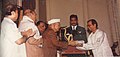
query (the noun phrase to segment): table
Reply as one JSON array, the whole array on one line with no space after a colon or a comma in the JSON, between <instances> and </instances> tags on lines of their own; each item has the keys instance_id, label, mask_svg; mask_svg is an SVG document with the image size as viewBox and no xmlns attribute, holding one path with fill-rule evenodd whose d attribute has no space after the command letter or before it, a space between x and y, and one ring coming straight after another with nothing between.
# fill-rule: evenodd
<instances>
[{"instance_id":1,"label":"table","mask_svg":"<svg viewBox=\"0 0 120 57\"><path fill-rule=\"evenodd\" d=\"M71 54L75 54L86 55L86 51L84 50L79 50L75 48L77 47L69 46L68 47L66 50L64 50L61 52L62 56Z\"/></svg>"}]
</instances>

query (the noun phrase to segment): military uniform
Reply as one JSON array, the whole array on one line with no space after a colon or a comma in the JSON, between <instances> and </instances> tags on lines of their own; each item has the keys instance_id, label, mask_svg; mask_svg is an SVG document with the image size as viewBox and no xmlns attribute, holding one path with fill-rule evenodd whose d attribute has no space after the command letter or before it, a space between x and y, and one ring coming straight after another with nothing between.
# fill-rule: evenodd
<instances>
[{"instance_id":1,"label":"military uniform","mask_svg":"<svg viewBox=\"0 0 120 57\"><path fill-rule=\"evenodd\" d=\"M79 40L77 41L83 40L86 44L87 42L87 37L85 28L84 28L80 26L76 25L76 28L74 30L72 26L71 26L67 28L66 29L66 36L72 34L74 36L72 37L74 41ZM65 29L62 29L61 32L61 40L64 41L68 41L65 37L64 32L65 34ZM71 54L66 55L69 57L79 57L81 56L86 57L83 55L75 54L77 55Z\"/></svg>"},{"instance_id":2,"label":"military uniform","mask_svg":"<svg viewBox=\"0 0 120 57\"><path fill-rule=\"evenodd\" d=\"M74 35L73 36L73 40L84 40L85 42L86 44L87 42L87 37L85 28L81 27L82 26L78 26L77 25L76 30L72 30L72 27L71 26L67 28L67 33Z\"/></svg>"},{"instance_id":3,"label":"military uniform","mask_svg":"<svg viewBox=\"0 0 120 57\"><path fill-rule=\"evenodd\" d=\"M68 35L72 34L73 36L73 40L76 40L74 41L79 40L84 40L85 43L87 43L87 37L85 28L81 27L82 26L78 26L77 25L76 30L72 30L72 26L71 26L67 28L66 29L66 35ZM67 41L64 34L65 33L65 29L61 29L61 41Z\"/></svg>"}]
</instances>

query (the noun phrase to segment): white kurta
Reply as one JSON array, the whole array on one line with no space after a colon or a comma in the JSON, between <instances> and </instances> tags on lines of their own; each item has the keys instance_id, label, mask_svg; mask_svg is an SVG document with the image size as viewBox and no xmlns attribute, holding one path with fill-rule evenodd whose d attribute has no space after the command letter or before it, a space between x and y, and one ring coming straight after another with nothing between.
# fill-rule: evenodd
<instances>
[{"instance_id":1,"label":"white kurta","mask_svg":"<svg viewBox=\"0 0 120 57\"><path fill-rule=\"evenodd\" d=\"M34 33L35 32L36 34L34 36L35 39L36 39L36 42L38 42L37 40L40 40L43 37L41 36L37 27L32 19L31 19L28 16L23 16L23 20L20 23L19 29L22 32L22 31L25 31L29 29L32 29ZM42 48L40 48L41 46L40 44L39 45L32 45L32 44L30 44L30 42L27 42L30 41L29 39L26 43L26 46L27 48L26 49L27 49L27 55L28 57L43 57L43 51ZM31 40L32 40L32 39ZM34 42L34 41L33 42Z\"/></svg>"},{"instance_id":2,"label":"white kurta","mask_svg":"<svg viewBox=\"0 0 120 57\"><path fill-rule=\"evenodd\" d=\"M110 47L107 39L106 33L98 29L97 29L95 33L91 33L88 38L88 43L84 44L83 43L83 48L86 50L92 50L94 57L113 57L113 55ZM79 49L79 48L78 47L78 49Z\"/></svg>"},{"instance_id":3,"label":"white kurta","mask_svg":"<svg viewBox=\"0 0 120 57\"><path fill-rule=\"evenodd\" d=\"M2 20L1 29L1 36L0 40L1 44L1 49L0 50L1 52L0 57L26 57L26 55L25 44L18 45L14 42L17 40L21 38L22 36L20 32L19 32L17 27L15 23L10 19L5 17L3 21Z\"/></svg>"},{"instance_id":4,"label":"white kurta","mask_svg":"<svg viewBox=\"0 0 120 57\"><path fill-rule=\"evenodd\" d=\"M20 24L19 28L20 32L27 31L28 29L32 29L34 33L35 31L36 34L34 36L35 39L38 39L42 37L42 35L41 37L39 31L37 27L34 23L34 21L27 16L23 16L23 19L20 23Z\"/></svg>"}]
</instances>

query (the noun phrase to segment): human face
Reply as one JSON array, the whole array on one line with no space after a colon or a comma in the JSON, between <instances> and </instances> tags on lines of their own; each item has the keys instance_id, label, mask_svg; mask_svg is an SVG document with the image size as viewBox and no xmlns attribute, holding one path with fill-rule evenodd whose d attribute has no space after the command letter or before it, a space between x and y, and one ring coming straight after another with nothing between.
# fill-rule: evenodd
<instances>
[{"instance_id":1,"label":"human face","mask_svg":"<svg viewBox=\"0 0 120 57\"><path fill-rule=\"evenodd\" d=\"M15 15L16 15L15 19L17 20L18 16L18 10L16 10Z\"/></svg>"},{"instance_id":2,"label":"human face","mask_svg":"<svg viewBox=\"0 0 120 57\"><path fill-rule=\"evenodd\" d=\"M54 28L56 32L59 31L60 25L60 23L58 22L54 24Z\"/></svg>"},{"instance_id":3,"label":"human face","mask_svg":"<svg viewBox=\"0 0 120 57\"><path fill-rule=\"evenodd\" d=\"M41 22L38 26L39 31L42 33L44 32L46 27L45 25L46 24Z\"/></svg>"},{"instance_id":4,"label":"human face","mask_svg":"<svg viewBox=\"0 0 120 57\"><path fill-rule=\"evenodd\" d=\"M76 18L71 18L70 23L72 26L76 26L77 25L77 21Z\"/></svg>"},{"instance_id":5,"label":"human face","mask_svg":"<svg viewBox=\"0 0 120 57\"><path fill-rule=\"evenodd\" d=\"M87 23L87 26L90 31L95 32L96 30L96 24L93 25L91 21Z\"/></svg>"},{"instance_id":6,"label":"human face","mask_svg":"<svg viewBox=\"0 0 120 57\"><path fill-rule=\"evenodd\" d=\"M12 20L15 21L17 20L18 16L18 10L14 11L11 12L12 15L10 16L12 16Z\"/></svg>"},{"instance_id":7,"label":"human face","mask_svg":"<svg viewBox=\"0 0 120 57\"><path fill-rule=\"evenodd\" d=\"M36 15L38 15L34 12L32 12L31 14L30 12L32 20L35 22L36 20Z\"/></svg>"}]
</instances>

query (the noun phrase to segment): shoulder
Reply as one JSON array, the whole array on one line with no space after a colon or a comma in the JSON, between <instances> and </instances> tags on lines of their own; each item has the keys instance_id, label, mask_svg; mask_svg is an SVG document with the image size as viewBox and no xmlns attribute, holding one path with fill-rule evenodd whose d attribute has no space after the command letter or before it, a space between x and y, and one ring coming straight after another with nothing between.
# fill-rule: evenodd
<instances>
[{"instance_id":1,"label":"shoulder","mask_svg":"<svg viewBox=\"0 0 120 57\"><path fill-rule=\"evenodd\" d=\"M70 26L68 27L66 28L69 29L72 27Z\"/></svg>"},{"instance_id":2,"label":"shoulder","mask_svg":"<svg viewBox=\"0 0 120 57\"><path fill-rule=\"evenodd\" d=\"M85 28L80 26L77 26L77 28L81 30L85 30Z\"/></svg>"},{"instance_id":3,"label":"shoulder","mask_svg":"<svg viewBox=\"0 0 120 57\"><path fill-rule=\"evenodd\" d=\"M48 28L43 34L43 37L50 36L54 36L55 34L55 32L51 29Z\"/></svg>"},{"instance_id":4,"label":"shoulder","mask_svg":"<svg viewBox=\"0 0 120 57\"><path fill-rule=\"evenodd\" d=\"M83 27L78 25L77 27L82 29L86 29Z\"/></svg>"},{"instance_id":5,"label":"shoulder","mask_svg":"<svg viewBox=\"0 0 120 57\"><path fill-rule=\"evenodd\" d=\"M32 23L28 21L23 21L23 20L20 22L19 29L25 30L24 29L34 28L35 27L34 23Z\"/></svg>"},{"instance_id":6,"label":"shoulder","mask_svg":"<svg viewBox=\"0 0 120 57\"><path fill-rule=\"evenodd\" d=\"M99 29L97 29L96 33L97 35L101 35L101 36L107 33L105 33L105 32Z\"/></svg>"},{"instance_id":7,"label":"shoulder","mask_svg":"<svg viewBox=\"0 0 120 57\"><path fill-rule=\"evenodd\" d=\"M9 25L7 24L11 25L13 24L13 23L7 20L3 20L2 23L2 25Z\"/></svg>"},{"instance_id":8,"label":"shoulder","mask_svg":"<svg viewBox=\"0 0 120 57\"><path fill-rule=\"evenodd\" d=\"M23 18L21 22L19 23L24 24L30 24L28 25L33 24L34 24L28 16L23 16Z\"/></svg>"},{"instance_id":9,"label":"shoulder","mask_svg":"<svg viewBox=\"0 0 120 57\"><path fill-rule=\"evenodd\" d=\"M3 21L1 25L1 27L8 28L8 29L14 27L14 24L10 22L6 21Z\"/></svg>"},{"instance_id":10,"label":"shoulder","mask_svg":"<svg viewBox=\"0 0 120 57\"><path fill-rule=\"evenodd\" d=\"M96 32L100 34L105 32L99 29L98 28Z\"/></svg>"},{"instance_id":11,"label":"shoulder","mask_svg":"<svg viewBox=\"0 0 120 57\"><path fill-rule=\"evenodd\" d=\"M47 34L54 34L55 33L52 29L48 28L44 33Z\"/></svg>"},{"instance_id":12,"label":"shoulder","mask_svg":"<svg viewBox=\"0 0 120 57\"><path fill-rule=\"evenodd\" d=\"M69 26L65 29L69 30L72 30L72 26Z\"/></svg>"},{"instance_id":13,"label":"shoulder","mask_svg":"<svg viewBox=\"0 0 120 57\"><path fill-rule=\"evenodd\" d=\"M21 25L26 24L30 24L28 25L33 24L31 21L23 19L20 23Z\"/></svg>"},{"instance_id":14,"label":"shoulder","mask_svg":"<svg viewBox=\"0 0 120 57\"><path fill-rule=\"evenodd\" d=\"M26 22L21 22L20 25L20 27L33 27L34 24L33 24L28 21L24 21Z\"/></svg>"}]
</instances>

